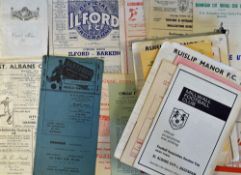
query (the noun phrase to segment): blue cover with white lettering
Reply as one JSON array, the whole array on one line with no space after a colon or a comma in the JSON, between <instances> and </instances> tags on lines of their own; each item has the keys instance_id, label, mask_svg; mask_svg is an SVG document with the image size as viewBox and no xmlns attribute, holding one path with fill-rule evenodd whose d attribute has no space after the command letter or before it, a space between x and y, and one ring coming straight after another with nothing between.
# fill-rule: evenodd
<instances>
[{"instance_id":1,"label":"blue cover with white lettering","mask_svg":"<svg viewBox=\"0 0 241 175\"><path fill-rule=\"evenodd\" d=\"M39 114L37 137L35 161L34 171L34 175L95 175L95 169L96 153L98 129L101 87L103 70L103 61L96 59L85 59L64 57L46 56L43 59Z\"/></svg>"}]
</instances>

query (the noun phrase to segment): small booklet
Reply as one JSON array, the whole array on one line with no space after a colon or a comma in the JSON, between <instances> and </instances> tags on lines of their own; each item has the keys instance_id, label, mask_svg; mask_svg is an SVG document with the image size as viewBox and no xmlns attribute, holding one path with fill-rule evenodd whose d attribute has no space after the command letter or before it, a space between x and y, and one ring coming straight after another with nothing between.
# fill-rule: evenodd
<instances>
[{"instance_id":1,"label":"small booklet","mask_svg":"<svg viewBox=\"0 0 241 175\"><path fill-rule=\"evenodd\" d=\"M176 43L169 43L167 41L159 51L157 57L157 65L160 60L165 59L172 61L178 56L182 56L183 58L193 62L200 65L205 68L210 70L238 84L239 85L241 85L241 72L236 69L232 67L221 64L213 60L212 60L205 56L195 52L191 50ZM241 117L239 117L234 128L230 138L232 144L233 156L233 160L237 162L240 158L239 154L239 150L237 142L240 138L241 137L237 138L237 129L236 129Z\"/></svg>"},{"instance_id":2,"label":"small booklet","mask_svg":"<svg viewBox=\"0 0 241 175\"><path fill-rule=\"evenodd\" d=\"M120 74L116 74L110 73L112 74L108 74L104 73L102 82L101 99L100 110L99 125L98 140L97 149L96 164L96 168L95 175L111 175L111 153L110 132L110 110L109 105L110 107L109 100L109 86L112 84L124 84L128 85L134 83L134 78L132 75Z\"/></svg>"},{"instance_id":3,"label":"small booklet","mask_svg":"<svg viewBox=\"0 0 241 175\"><path fill-rule=\"evenodd\" d=\"M136 90L135 85L133 80L131 83L110 83L109 86L109 95L110 127L111 151L111 174L114 175L141 175L142 173L136 169L132 167L126 165L122 163L118 160L114 158L113 153L114 155L114 151L119 139L128 119L137 99ZM130 76L126 76L126 81L129 77ZM105 174L100 174L103 175Z\"/></svg>"},{"instance_id":4,"label":"small booklet","mask_svg":"<svg viewBox=\"0 0 241 175\"><path fill-rule=\"evenodd\" d=\"M155 175L166 174L191 174L196 175L201 174L208 175L213 173L216 165L218 155L221 150L226 139L230 133L238 115L240 110L241 99L240 96L241 88L232 82L225 79L193 63L186 61L188 66L179 65L166 94L155 117L154 121L134 164L135 167L147 173Z\"/></svg>"},{"instance_id":5,"label":"small booklet","mask_svg":"<svg viewBox=\"0 0 241 175\"><path fill-rule=\"evenodd\" d=\"M95 175L95 169L97 141L99 118L100 101L103 67L103 61L95 59L84 59L65 57L45 56L43 61L42 70L42 78L40 96L39 117L37 134L36 153L34 171L33 175L45 175L49 174L54 175L64 174L89 175Z\"/></svg>"}]
</instances>

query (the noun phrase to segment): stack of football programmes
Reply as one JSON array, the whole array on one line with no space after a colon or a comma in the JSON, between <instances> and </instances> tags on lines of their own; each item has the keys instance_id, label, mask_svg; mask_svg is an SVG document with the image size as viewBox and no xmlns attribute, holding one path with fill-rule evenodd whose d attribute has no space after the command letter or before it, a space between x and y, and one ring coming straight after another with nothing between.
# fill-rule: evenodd
<instances>
[{"instance_id":1,"label":"stack of football programmes","mask_svg":"<svg viewBox=\"0 0 241 175\"><path fill-rule=\"evenodd\" d=\"M162 174L173 175L210 175L236 175L241 172L241 101L240 97L241 85L241 48L240 31L241 2L233 0L88 0L0 0L0 153L0 175L121 175L158 175Z\"/></svg>"},{"instance_id":2,"label":"stack of football programmes","mask_svg":"<svg viewBox=\"0 0 241 175\"><path fill-rule=\"evenodd\" d=\"M239 95L240 87L241 73L237 70L192 50L175 43L164 42L151 69L135 106L115 152L115 156L128 165L136 167L148 173L165 174L169 171L173 171L173 173L180 173L186 170L198 174L203 173L208 174L213 171L216 163L223 165L227 164L232 158L231 146L236 144L234 135L237 130L232 130L239 115L239 109L234 109L235 117L229 116L233 123L218 117L224 115L227 105L219 106L216 97L210 97L211 87L207 88L208 85L201 86L201 81L209 82L213 87L215 80L228 85L227 92L234 86ZM224 121L220 131L217 135L216 142L209 148L205 148L206 152L210 148L210 152L207 155L206 160L201 160L200 153L204 155L205 153L201 151L201 144L208 140L216 140L213 138L207 138L208 136L212 137L211 134L203 134L207 132L214 133L213 131L207 131L210 127L216 131L220 130L215 128L213 124L209 125L211 121L206 117L198 119L197 115L206 116L215 116L215 124L217 119ZM194 126L182 132L182 128L187 124L188 118L182 116L189 116L188 110L193 112L195 123L200 123L200 131ZM213 96L216 92L221 99L225 96L221 96L219 91L215 89L212 94ZM156 131L157 133L154 140L159 143L151 143L151 139ZM180 72L184 72L191 75L190 77L186 76L182 77ZM195 83L191 83L192 79L191 76L198 78ZM229 134L234 140L230 143L228 137ZM234 108L236 102L231 103L230 108ZM202 121L205 132L201 130L201 125ZM198 165L194 165L196 160L200 161ZM198 146L191 152L193 145ZM150 158L143 157L146 153ZM226 85L217 85L217 87L223 87ZM210 111L220 111L215 114ZM176 160L177 157L185 162ZM212 80L206 80L207 77L212 78ZM180 91L175 90L176 85ZM159 120L161 125L157 127ZM229 126L227 133L225 128ZM222 105L226 103L219 101ZM185 109L191 107L196 109ZM170 125L164 123L166 120ZM177 98L176 103L173 98ZM165 110L166 105L169 110ZM179 135L179 130L183 135ZM185 153L185 149L190 151ZM191 163L186 165L186 161ZM180 64L186 66L177 66ZM187 133L191 133L189 137ZM212 163L208 162L212 159ZM228 114L231 115L231 110ZM195 156L196 153L196 158L190 156Z\"/></svg>"}]
</instances>

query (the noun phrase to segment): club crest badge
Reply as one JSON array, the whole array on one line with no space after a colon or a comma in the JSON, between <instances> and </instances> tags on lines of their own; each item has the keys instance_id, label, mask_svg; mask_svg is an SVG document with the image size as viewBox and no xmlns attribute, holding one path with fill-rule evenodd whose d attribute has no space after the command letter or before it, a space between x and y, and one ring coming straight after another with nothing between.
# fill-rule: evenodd
<instances>
[{"instance_id":1,"label":"club crest badge","mask_svg":"<svg viewBox=\"0 0 241 175\"><path fill-rule=\"evenodd\" d=\"M185 112L185 111L181 109L173 108L173 110L169 119L170 127L171 125L172 129L176 130L181 129L184 127L188 119L189 115L189 114Z\"/></svg>"},{"instance_id":2,"label":"club crest badge","mask_svg":"<svg viewBox=\"0 0 241 175\"><path fill-rule=\"evenodd\" d=\"M189 0L178 0L178 6L180 11L182 12L186 12L188 10L189 4Z\"/></svg>"},{"instance_id":3,"label":"club crest badge","mask_svg":"<svg viewBox=\"0 0 241 175\"><path fill-rule=\"evenodd\" d=\"M14 10L13 6L11 9L11 13L13 18L17 18L21 20L22 21L27 21L32 19L33 18L38 18L39 16L39 10L41 9L37 8L36 11L32 11L30 10L26 7L24 7L20 10Z\"/></svg>"},{"instance_id":4,"label":"club crest badge","mask_svg":"<svg viewBox=\"0 0 241 175\"><path fill-rule=\"evenodd\" d=\"M79 34L81 36L89 40L98 40L102 39L106 37L110 34L113 29L118 29L119 27L118 10L118 1L70 1L68 4L69 30L76 30Z\"/></svg>"}]
</instances>

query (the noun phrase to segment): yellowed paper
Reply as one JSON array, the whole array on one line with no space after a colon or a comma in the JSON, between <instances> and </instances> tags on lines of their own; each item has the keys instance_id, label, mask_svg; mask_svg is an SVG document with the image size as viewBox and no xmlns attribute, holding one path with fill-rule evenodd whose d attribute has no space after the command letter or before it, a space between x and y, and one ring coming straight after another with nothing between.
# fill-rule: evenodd
<instances>
[{"instance_id":1,"label":"yellowed paper","mask_svg":"<svg viewBox=\"0 0 241 175\"><path fill-rule=\"evenodd\" d=\"M232 66L241 70L241 43L240 36L241 26L240 17L241 19L241 14L240 1L234 0L193 0L193 32L197 33L198 32L217 31L221 32L226 33L229 43L229 56L230 62Z\"/></svg>"},{"instance_id":2,"label":"yellowed paper","mask_svg":"<svg viewBox=\"0 0 241 175\"><path fill-rule=\"evenodd\" d=\"M146 73L148 73L148 69L146 70L142 68L146 65L151 66L150 62L154 62L154 57L155 59L156 54L163 43L164 42L168 40L171 42L177 42L183 45L187 46L204 54L212 58L225 64L228 64L228 55L227 40L226 35L222 34L210 33L204 33L206 34L202 34L180 37L175 37L161 38L157 40L151 40L139 41L133 42L132 47L134 67L135 78L137 89L139 92L141 90L145 82L145 78L143 77L147 77ZM145 53L144 55L143 57L143 53Z\"/></svg>"},{"instance_id":3,"label":"yellowed paper","mask_svg":"<svg viewBox=\"0 0 241 175\"><path fill-rule=\"evenodd\" d=\"M138 120L130 137L121 158L121 161L131 166L132 166L141 147L147 134L152 123L153 119L165 93L168 87L172 77L175 72L176 68L176 66L170 62L166 61L163 61L156 75L155 80L150 88L148 96L147 96L142 109L138 118Z\"/></svg>"},{"instance_id":4,"label":"yellowed paper","mask_svg":"<svg viewBox=\"0 0 241 175\"><path fill-rule=\"evenodd\" d=\"M202 41L191 42L183 43L188 47L201 53L205 55L215 59L215 60L219 61L219 59L214 57L214 54L212 50L212 42L208 40L200 40ZM153 49L155 50L143 51L140 53L141 63L144 77L145 81L147 77L153 63L159 50L160 49ZM177 43L178 42L182 43L184 39L177 39Z\"/></svg>"},{"instance_id":5,"label":"yellowed paper","mask_svg":"<svg viewBox=\"0 0 241 175\"><path fill-rule=\"evenodd\" d=\"M0 175L8 175L12 174L25 175L32 175L34 162L36 133L38 116L39 98L42 58L20 58L12 59L8 58L0 61L0 171Z\"/></svg>"},{"instance_id":6,"label":"yellowed paper","mask_svg":"<svg viewBox=\"0 0 241 175\"><path fill-rule=\"evenodd\" d=\"M143 7L144 3L143 0L119 0L119 9L120 29L120 46L122 50L122 58L123 64L122 68L123 72L132 73L133 73L133 63L131 49L131 42L135 40L137 40L144 39L146 36L145 32L145 28L144 11Z\"/></svg>"},{"instance_id":7,"label":"yellowed paper","mask_svg":"<svg viewBox=\"0 0 241 175\"><path fill-rule=\"evenodd\" d=\"M225 33L229 39L229 57L231 65L236 68L241 69L241 41L238 36L240 35L241 27L240 18L241 14L240 1L234 0L169 0L151 0L143 2L149 4L149 6L145 4L146 8L144 8L145 12L149 20L147 30L147 37L152 38L168 36L178 36L188 34L206 32L218 32Z\"/></svg>"},{"instance_id":8,"label":"yellowed paper","mask_svg":"<svg viewBox=\"0 0 241 175\"><path fill-rule=\"evenodd\" d=\"M127 76L123 74L104 74L103 77L102 85L101 104L100 109L99 128L98 143L97 148L96 169L96 175L111 175L111 158L110 137L110 124L109 105L109 97L108 93L109 89L108 87L109 83L133 83L134 81L134 77L132 76ZM131 77L133 78L128 78Z\"/></svg>"},{"instance_id":9,"label":"yellowed paper","mask_svg":"<svg viewBox=\"0 0 241 175\"><path fill-rule=\"evenodd\" d=\"M146 51L144 51L140 53L141 63L144 77L145 81L147 77L150 70L152 66L156 56L158 52L158 49L154 49L156 50Z\"/></svg>"},{"instance_id":10,"label":"yellowed paper","mask_svg":"<svg viewBox=\"0 0 241 175\"><path fill-rule=\"evenodd\" d=\"M144 1L146 2L144 3L149 3L149 8L146 8L145 14L148 14L149 20L149 25L147 33L147 36L151 38L167 36L180 35L190 34L193 33L193 29L192 22L193 13L192 9L193 9L191 0L182 1L174 0L149 0L149 2Z\"/></svg>"}]
</instances>

